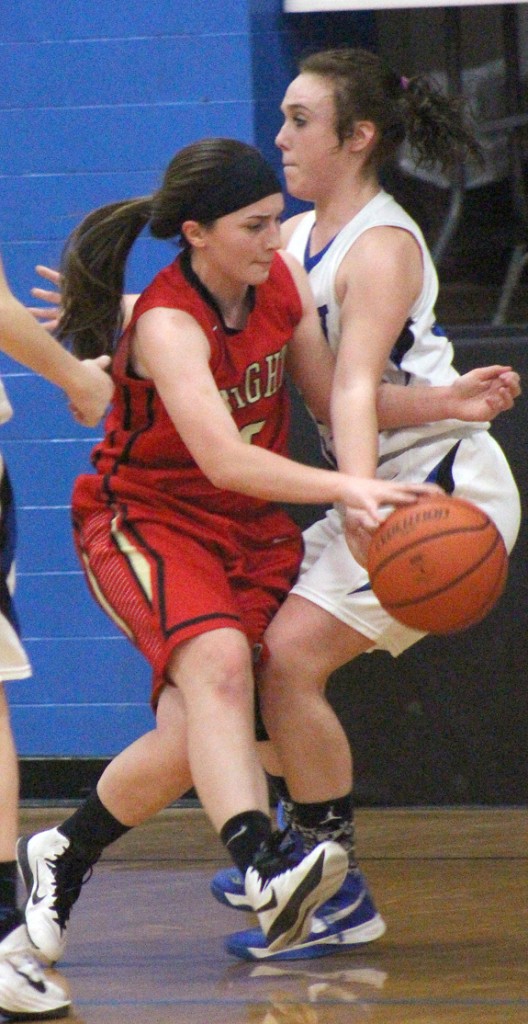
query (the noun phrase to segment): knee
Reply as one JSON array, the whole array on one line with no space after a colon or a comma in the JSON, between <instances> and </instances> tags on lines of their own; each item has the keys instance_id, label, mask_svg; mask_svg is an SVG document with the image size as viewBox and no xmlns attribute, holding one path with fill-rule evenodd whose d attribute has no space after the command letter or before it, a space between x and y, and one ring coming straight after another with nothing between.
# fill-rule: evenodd
<instances>
[{"instance_id":1,"label":"knee","mask_svg":"<svg viewBox=\"0 0 528 1024\"><path fill-rule=\"evenodd\" d=\"M272 639L268 646L269 655L258 679L258 691L262 710L264 714L269 709L289 700L295 700L298 692L317 685L309 670L310 661L303 649L302 640L297 644L293 642L285 642L279 637Z\"/></svg>"},{"instance_id":2,"label":"knee","mask_svg":"<svg viewBox=\"0 0 528 1024\"><path fill-rule=\"evenodd\" d=\"M241 653L225 652L215 665L213 671L206 674L204 682L208 692L216 701L226 705L241 705L253 700L254 682L249 656L245 657Z\"/></svg>"},{"instance_id":3,"label":"knee","mask_svg":"<svg viewBox=\"0 0 528 1024\"><path fill-rule=\"evenodd\" d=\"M218 638L216 644L206 643L200 657L193 660L193 670L189 672L175 674L174 681L180 692L187 710L190 702L209 701L224 705L247 705L253 700L254 680L249 646L243 634L233 636Z\"/></svg>"}]
</instances>

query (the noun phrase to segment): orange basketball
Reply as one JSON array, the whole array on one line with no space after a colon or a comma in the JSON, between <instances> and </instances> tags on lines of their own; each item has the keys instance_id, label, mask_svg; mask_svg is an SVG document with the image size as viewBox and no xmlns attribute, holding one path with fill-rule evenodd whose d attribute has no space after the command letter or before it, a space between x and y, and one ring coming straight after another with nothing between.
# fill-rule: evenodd
<instances>
[{"instance_id":1,"label":"orange basketball","mask_svg":"<svg viewBox=\"0 0 528 1024\"><path fill-rule=\"evenodd\" d=\"M468 501L445 495L440 495L394 510L374 534L368 552L368 567L372 588L380 603L395 619L410 627L435 634L448 634L463 630L481 621L495 605L504 589L508 570L508 557L503 540L495 525L483 511Z\"/></svg>"}]
</instances>

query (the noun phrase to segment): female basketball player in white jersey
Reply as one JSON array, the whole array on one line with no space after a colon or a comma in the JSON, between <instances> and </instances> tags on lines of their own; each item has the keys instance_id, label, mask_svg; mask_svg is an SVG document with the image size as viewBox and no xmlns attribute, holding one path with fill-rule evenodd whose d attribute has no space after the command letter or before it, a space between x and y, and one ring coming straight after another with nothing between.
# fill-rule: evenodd
<instances>
[{"instance_id":1,"label":"female basketball player in white jersey","mask_svg":"<svg viewBox=\"0 0 528 1024\"><path fill-rule=\"evenodd\" d=\"M456 376L452 347L434 318L438 279L420 228L380 184L379 171L406 138L420 162L447 166L458 155L478 158L478 147L464 124L458 104L437 93L424 79L402 79L371 52L345 49L314 54L301 63L299 76L289 85L282 106L284 123L277 137L289 194L314 203L314 210L291 219L284 227L284 243L307 269L326 337L337 358L332 399L332 434L322 428L323 447L339 470L363 476L438 482L444 490L477 503L494 520L511 552L519 527L519 496L506 459L484 424L443 421L378 433L375 395L382 380L405 385L448 385ZM288 784L276 783L285 800L287 823L303 836L306 849L328 837L338 838L349 851L350 872L346 883L306 942L284 954L289 959L314 956L376 938L385 930L355 864L352 813L352 763L347 736L324 695L329 674L366 651L383 650L397 656L424 635L398 624L380 606L370 588L364 562L369 536L356 529L342 509L336 508L305 532L305 553L299 580L267 630L271 656L261 675L260 696L263 716ZM235 934L227 945L232 953L252 959L270 956L258 931ZM218 877L212 888L222 898ZM227 879L223 895L230 902Z\"/></svg>"}]
</instances>

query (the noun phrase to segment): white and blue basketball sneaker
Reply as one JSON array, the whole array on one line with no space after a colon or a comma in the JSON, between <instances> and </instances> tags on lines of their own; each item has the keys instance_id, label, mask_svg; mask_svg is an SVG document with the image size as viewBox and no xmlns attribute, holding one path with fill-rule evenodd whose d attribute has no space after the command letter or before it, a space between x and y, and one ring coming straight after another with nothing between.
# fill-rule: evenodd
<instances>
[{"instance_id":1,"label":"white and blue basketball sneaker","mask_svg":"<svg viewBox=\"0 0 528 1024\"><path fill-rule=\"evenodd\" d=\"M220 869L214 876L210 884L210 889L213 895L220 903L231 908L243 911L251 912L252 909L245 891L244 878L241 872L234 865L224 869Z\"/></svg>"},{"instance_id":2,"label":"white and blue basketball sneaker","mask_svg":"<svg viewBox=\"0 0 528 1024\"><path fill-rule=\"evenodd\" d=\"M348 950L380 938L386 931L385 923L375 906L364 879L359 871L355 870L348 873L341 889L322 906L313 918L311 931L307 937L299 943L277 951L271 949L261 929L250 929L234 933L226 940L226 950L233 955L246 960L296 960L317 958ZM235 905L224 898L223 902L230 906ZM231 898L236 894L230 893Z\"/></svg>"},{"instance_id":3,"label":"white and blue basketball sneaker","mask_svg":"<svg viewBox=\"0 0 528 1024\"><path fill-rule=\"evenodd\" d=\"M244 881L246 897L250 907L257 915L269 949L275 951L303 941L309 936L312 926L313 915L342 885L346 875L348 863L345 851L339 844L329 841L321 842L311 852L299 855L294 841L287 835L276 833L263 843L252 864L246 872Z\"/></svg>"}]
</instances>

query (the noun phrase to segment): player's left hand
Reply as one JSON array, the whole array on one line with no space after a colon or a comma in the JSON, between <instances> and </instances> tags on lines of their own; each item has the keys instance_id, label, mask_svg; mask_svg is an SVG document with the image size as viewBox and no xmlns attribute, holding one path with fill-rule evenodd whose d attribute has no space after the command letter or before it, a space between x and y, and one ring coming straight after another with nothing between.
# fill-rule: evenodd
<instances>
[{"instance_id":1,"label":"player's left hand","mask_svg":"<svg viewBox=\"0 0 528 1024\"><path fill-rule=\"evenodd\" d=\"M452 416L463 421L474 421L483 422L492 420L499 414L512 408L516 399L521 395L520 375L509 366L493 365L475 369L459 377L451 386Z\"/></svg>"}]
</instances>

